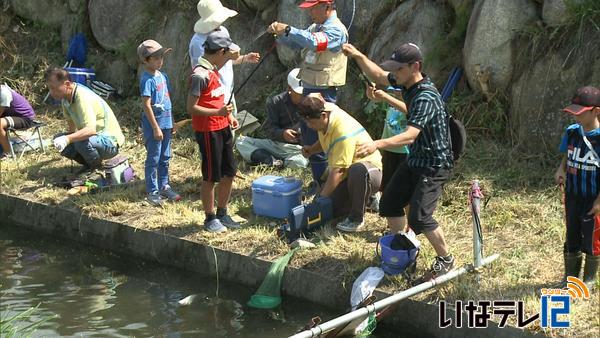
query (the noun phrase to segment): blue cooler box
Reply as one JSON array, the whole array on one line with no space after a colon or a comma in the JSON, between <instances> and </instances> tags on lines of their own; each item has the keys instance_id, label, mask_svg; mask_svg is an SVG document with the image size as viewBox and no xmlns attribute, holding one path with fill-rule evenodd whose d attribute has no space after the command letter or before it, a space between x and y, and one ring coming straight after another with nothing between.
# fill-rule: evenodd
<instances>
[{"instance_id":1,"label":"blue cooler box","mask_svg":"<svg viewBox=\"0 0 600 338\"><path fill-rule=\"evenodd\" d=\"M95 80L95 71L92 69L88 68L84 68L66 67L65 69L69 74L72 81L75 82L88 86L89 86L89 82Z\"/></svg>"},{"instance_id":2,"label":"blue cooler box","mask_svg":"<svg viewBox=\"0 0 600 338\"><path fill-rule=\"evenodd\" d=\"M283 177L268 175L256 179L252 184L252 194L253 212L257 215L283 219L288 217L291 209L301 204L301 194L302 182L292 177Z\"/></svg>"}]
</instances>

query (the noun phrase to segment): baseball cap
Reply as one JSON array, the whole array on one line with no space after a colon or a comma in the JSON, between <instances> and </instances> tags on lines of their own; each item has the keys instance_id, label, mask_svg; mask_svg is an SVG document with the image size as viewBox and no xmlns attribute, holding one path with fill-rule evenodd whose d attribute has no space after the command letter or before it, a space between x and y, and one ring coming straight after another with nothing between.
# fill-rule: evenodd
<instances>
[{"instance_id":1,"label":"baseball cap","mask_svg":"<svg viewBox=\"0 0 600 338\"><path fill-rule=\"evenodd\" d=\"M380 67L386 71L396 71L406 65L411 63L423 61L423 57L422 53L420 49L416 44L410 43L405 43L395 50L390 58L382 63Z\"/></svg>"},{"instance_id":2,"label":"baseball cap","mask_svg":"<svg viewBox=\"0 0 600 338\"><path fill-rule=\"evenodd\" d=\"M595 107L600 107L600 89L595 87L590 86L586 86L578 89L571 101L572 104L567 106L562 110L573 115L579 115L584 112L591 110Z\"/></svg>"},{"instance_id":3,"label":"baseball cap","mask_svg":"<svg viewBox=\"0 0 600 338\"><path fill-rule=\"evenodd\" d=\"M301 8L310 8L320 3L332 3L335 1L333 0L305 0L298 6Z\"/></svg>"},{"instance_id":4,"label":"baseball cap","mask_svg":"<svg viewBox=\"0 0 600 338\"><path fill-rule=\"evenodd\" d=\"M219 30L214 30L210 32L207 36L205 41L204 46L212 50L218 50L223 48L235 51L239 51L240 49L239 45L234 44L230 37L228 33L223 30L217 29Z\"/></svg>"},{"instance_id":5,"label":"baseball cap","mask_svg":"<svg viewBox=\"0 0 600 338\"><path fill-rule=\"evenodd\" d=\"M138 57L142 60L146 59L147 57L159 55L163 55L173 50L170 48L165 48L156 41L154 40L145 40L138 46L137 51Z\"/></svg>"},{"instance_id":6,"label":"baseball cap","mask_svg":"<svg viewBox=\"0 0 600 338\"><path fill-rule=\"evenodd\" d=\"M300 68L296 68L289 72L289 73L287 77L287 82L289 86L294 92L298 94L302 94L303 92L303 88L302 81L299 77Z\"/></svg>"}]
</instances>

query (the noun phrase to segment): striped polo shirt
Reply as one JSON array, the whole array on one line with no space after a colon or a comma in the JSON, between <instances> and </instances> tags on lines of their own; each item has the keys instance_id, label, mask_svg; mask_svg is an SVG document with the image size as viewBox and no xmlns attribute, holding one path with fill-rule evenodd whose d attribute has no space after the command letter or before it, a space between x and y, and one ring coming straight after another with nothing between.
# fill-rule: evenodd
<instances>
[{"instance_id":1,"label":"striped polo shirt","mask_svg":"<svg viewBox=\"0 0 600 338\"><path fill-rule=\"evenodd\" d=\"M410 145L407 163L409 167L422 168L445 168L449 169L453 167L452 153L449 136L448 116L441 96L429 78L424 75L424 79L407 89L403 89L403 97L408 109L408 120L407 125L418 128L420 132L414 143Z\"/></svg>"}]
</instances>

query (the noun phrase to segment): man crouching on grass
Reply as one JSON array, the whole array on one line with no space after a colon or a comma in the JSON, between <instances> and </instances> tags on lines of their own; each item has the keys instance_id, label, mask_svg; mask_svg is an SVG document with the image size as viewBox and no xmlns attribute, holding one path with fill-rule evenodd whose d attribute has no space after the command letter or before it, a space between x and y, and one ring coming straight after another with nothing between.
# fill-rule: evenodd
<instances>
[{"instance_id":1,"label":"man crouching on grass","mask_svg":"<svg viewBox=\"0 0 600 338\"><path fill-rule=\"evenodd\" d=\"M241 226L227 214L227 207L237 166L233 152L233 136L231 128L236 129L239 125L238 121L231 115L233 109L232 105L224 103L225 89L220 82L218 70L228 61L237 59L240 48L232 42L229 36L222 31L217 31L210 32L204 44L205 52L204 56L199 58L199 64L194 68L190 81L190 90L188 94L186 108L192 119L192 125L202 158L202 170L203 180L201 190L202 202L206 217L204 224L206 230L210 232L223 232L229 228L236 229ZM214 189L215 183L219 183L218 188L217 213L214 213Z\"/></svg>"}]
</instances>

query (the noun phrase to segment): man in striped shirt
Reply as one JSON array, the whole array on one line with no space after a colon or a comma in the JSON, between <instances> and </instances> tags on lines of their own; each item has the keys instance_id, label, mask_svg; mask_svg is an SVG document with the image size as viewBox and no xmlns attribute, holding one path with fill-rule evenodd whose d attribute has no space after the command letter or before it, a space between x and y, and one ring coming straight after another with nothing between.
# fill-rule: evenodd
<instances>
[{"instance_id":1,"label":"man in striped shirt","mask_svg":"<svg viewBox=\"0 0 600 338\"><path fill-rule=\"evenodd\" d=\"M431 269L420 281L425 281L443 274L451 270L454 264L454 257L448 252L443 231L433 216L444 184L449 178L453 164L448 124L449 116L445 110L441 96L429 78L422 73L423 57L419 47L411 43L402 44L393 54L391 58L379 66L371 61L353 46L347 43L343 47L344 53L355 59L362 70L378 84L400 88L408 110L408 123L405 131L392 137L363 144L357 148L357 156L365 156L379 149L387 149L409 144L410 151L407 161L397 167L393 176L384 190L380 205L380 214L387 218L390 229L395 233L406 230L404 206L409 206L408 224L415 233L423 233L432 245L437 255Z\"/></svg>"}]
</instances>

